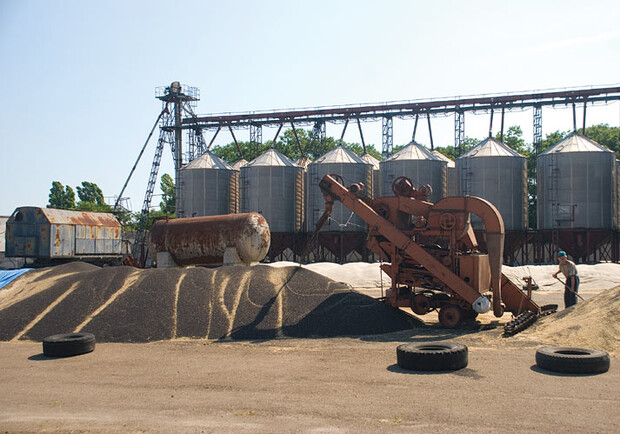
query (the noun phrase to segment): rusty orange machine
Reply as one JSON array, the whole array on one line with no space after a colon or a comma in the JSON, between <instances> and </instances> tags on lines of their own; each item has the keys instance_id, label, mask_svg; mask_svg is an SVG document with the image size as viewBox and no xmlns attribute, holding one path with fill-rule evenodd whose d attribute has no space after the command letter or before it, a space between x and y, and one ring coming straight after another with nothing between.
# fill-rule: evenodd
<instances>
[{"instance_id":1,"label":"rusty orange machine","mask_svg":"<svg viewBox=\"0 0 620 434\"><path fill-rule=\"evenodd\" d=\"M431 193L430 185L416 189L407 177L398 177L391 186L395 196L370 199L364 195L364 185L359 183L346 188L338 175L325 175L319 184L325 199L325 211L318 223L316 231L326 222L335 201L340 201L368 224L367 247L386 261L381 267L390 277L392 282L385 298L386 303L393 307L409 307L417 314L422 315L438 309L441 325L450 328L458 327L463 321L474 319L478 314L488 312L492 307L495 317L511 311L515 318L505 326L505 334L513 334L532 324L538 317L554 312L558 305L539 307L531 298L531 292L522 290L502 273L502 258L504 239L504 227L502 218L497 209L488 201L472 196L443 198L434 204L426 200ZM487 250L482 253L470 222L470 214L478 215L484 223Z\"/></svg>"}]
</instances>

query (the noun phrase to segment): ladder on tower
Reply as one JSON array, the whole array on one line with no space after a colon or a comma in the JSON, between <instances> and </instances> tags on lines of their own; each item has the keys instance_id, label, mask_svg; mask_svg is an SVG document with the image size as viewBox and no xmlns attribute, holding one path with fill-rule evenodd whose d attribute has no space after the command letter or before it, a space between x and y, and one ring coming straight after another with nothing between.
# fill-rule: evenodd
<instances>
[{"instance_id":1,"label":"ladder on tower","mask_svg":"<svg viewBox=\"0 0 620 434\"><path fill-rule=\"evenodd\" d=\"M558 169L555 155L551 153L550 157L549 170L549 193L548 200L551 204L552 214L551 247L550 245L551 255L553 258L553 252L560 249L559 242L559 217L558 188L559 169Z\"/></svg>"}]
</instances>

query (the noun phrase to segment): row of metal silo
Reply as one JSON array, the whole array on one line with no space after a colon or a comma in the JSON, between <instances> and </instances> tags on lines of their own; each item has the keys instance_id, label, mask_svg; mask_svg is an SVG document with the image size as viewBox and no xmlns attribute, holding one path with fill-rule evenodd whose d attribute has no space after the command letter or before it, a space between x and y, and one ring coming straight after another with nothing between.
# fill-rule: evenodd
<instances>
[{"instance_id":1,"label":"row of metal silo","mask_svg":"<svg viewBox=\"0 0 620 434\"><path fill-rule=\"evenodd\" d=\"M382 162L367 154L361 157L341 145L311 163L307 158L294 163L273 148L252 161L231 167L209 151L182 169L183 209L185 217L243 212L260 212L266 217L272 232L312 232L324 210L324 199L318 185L325 174L339 174L346 185L362 181L367 187L368 196L374 197L394 195L390 188L394 179L403 176L410 178L415 186L430 185L433 191L428 200L435 202L446 196L471 195L487 199L497 207L503 217L506 230L525 230L528 226L527 164L526 158L504 144L490 137L454 161L413 142ZM620 227L618 214L620 178L614 152L581 135L574 133L538 156L538 229L590 228L603 229ZM358 232L366 230L364 222L338 202L334 206L331 218L324 227L325 231ZM473 218L474 227L479 228L482 222Z\"/></svg>"}]
</instances>

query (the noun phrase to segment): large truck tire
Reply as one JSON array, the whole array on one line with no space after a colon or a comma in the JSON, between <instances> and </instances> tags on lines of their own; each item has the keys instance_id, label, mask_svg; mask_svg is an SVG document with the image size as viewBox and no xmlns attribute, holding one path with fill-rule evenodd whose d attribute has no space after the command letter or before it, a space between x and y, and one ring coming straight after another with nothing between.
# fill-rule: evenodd
<instances>
[{"instance_id":1,"label":"large truck tire","mask_svg":"<svg viewBox=\"0 0 620 434\"><path fill-rule=\"evenodd\" d=\"M90 333L68 333L66 334L59 334L46 337L43 341L43 352L45 356L52 357L69 357L88 353L94 351L95 345L95 336Z\"/></svg>"},{"instance_id":2,"label":"large truck tire","mask_svg":"<svg viewBox=\"0 0 620 434\"><path fill-rule=\"evenodd\" d=\"M468 362L468 350L467 346L456 343L410 343L397 346L397 362L400 367L408 370L423 371L451 371L461 369L467 366Z\"/></svg>"},{"instance_id":3,"label":"large truck tire","mask_svg":"<svg viewBox=\"0 0 620 434\"><path fill-rule=\"evenodd\" d=\"M539 368L554 372L564 373L591 374L602 373L608 371L610 364L609 354L604 351L595 349L574 347L550 346L537 349L536 354L536 363Z\"/></svg>"}]
</instances>

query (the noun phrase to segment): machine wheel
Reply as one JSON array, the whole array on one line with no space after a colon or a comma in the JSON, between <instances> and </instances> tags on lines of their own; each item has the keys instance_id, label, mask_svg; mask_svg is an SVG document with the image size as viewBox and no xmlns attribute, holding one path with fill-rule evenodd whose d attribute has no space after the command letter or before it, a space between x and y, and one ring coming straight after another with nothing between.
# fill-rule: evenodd
<instances>
[{"instance_id":1,"label":"machine wheel","mask_svg":"<svg viewBox=\"0 0 620 434\"><path fill-rule=\"evenodd\" d=\"M550 371L564 373L590 374L603 373L608 371L610 364L609 354L601 350L586 348L551 346L537 349L536 354L536 363L539 368Z\"/></svg>"},{"instance_id":2,"label":"machine wheel","mask_svg":"<svg viewBox=\"0 0 620 434\"><path fill-rule=\"evenodd\" d=\"M403 344L397 347L397 362L400 367L405 369L419 371L449 371L461 369L467 366L468 362L468 349L465 345L454 343L434 343L413 343Z\"/></svg>"},{"instance_id":3,"label":"machine wheel","mask_svg":"<svg viewBox=\"0 0 620 434\"><path fill-rule=\"evenodd\" d=\"M419 315L423 315L427 313L431 310L430 296L426 295L422 293L413 295L412 300L412 304L411 308L414 313Z\"/></svg>"},{"instance_id":4,"label":"machine wheel","mask_svg":"<svg viewBox=\"0 0 620 434\"><path fill-rule=\"evenodd\" d=\"M410 197L413 195L414 189L412 181L408 177L404 176L399 176L393 181L392 186L392 190L395 196L399 196Z\"/></svg>"},{"instance_id":5,"label":"machine wheel","mask_svg":"<svg viewBox=\"0 0 620 434\"><path fill-rule=\"evenodd\" d=\"M450 304L441 308L439 312L439 320L442 325L447 328L455 328L459 326L463 319L463 312L459 306Z\"/></svg>"},{"instance_id":6,"label":"machine wheel","mask_svg":"<svg viewBox=\"0 0 620 434\"><path fill-rule=\"evenodd\" d=\"M95 345L95 336L90 333L69 333L67 334L60 334L47 337L43 340L43 352L45 356L52 357L68 357L88 353L94 351Z\"/></svg>"}]
</instances>

